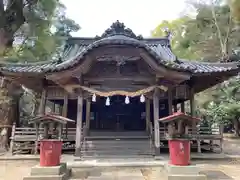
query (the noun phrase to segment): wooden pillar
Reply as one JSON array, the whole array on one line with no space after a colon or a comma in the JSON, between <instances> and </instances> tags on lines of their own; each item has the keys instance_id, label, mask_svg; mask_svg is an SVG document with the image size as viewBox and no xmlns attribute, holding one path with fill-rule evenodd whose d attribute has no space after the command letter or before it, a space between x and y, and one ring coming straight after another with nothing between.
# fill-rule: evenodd
<instances>
[{"instance_id":1,"label":"wooden pillar","mask_svg":"<svg viewBox=\"0 0 240 180\"><path fill-rule=\"evenodd\" d=\"M62 129L63 127L61 123L60 122L57 126L58 134L58 139L61 140L62 138Z\"/></svg>"},{"instance_id":2,"label":"wooden pillar","mask_svg":"<svg viewBox=\"0 0 240 180\"><path fill-rule=\"evenodd\" d=\"M55 104L53 101L52 106L52 112L55 113L55 108L56 110Z\"/></svg>"},{"instance_id":3,"label":"wooden pillar","mask_svg":"<svg viewBox=\"0 0 240 180\"><path fill-rule=\"evenodd\" d=\"M36 134L36 138L35 143L34 154L37 154L38 152L38 146L39 132L39 124L37 123L35 124Z\"/></svg>"},{"instance_id":4,"label":"wooden pillar","mask_svg":"<svg viewBox=\"0 0 240 180\"><path fill-rule=\"evenodd\" d=\"M86 102L86 127L88 131L90 127L90 123L91 109L91 103L90 99L87 99Z\"/></svg>"},{"instance_id":5,"label":"wooden pillar","mask_svg":"<svg viewBox=\"0 0 240 180\"><path fill-rule=\"evenodd\" d=\"M45 89L43 89L42 92L39 106L38 115L40 115L40 116L45 114L46 106L46 102L47 90ZM42 123L39 125L39 129L43 128L43 124Z\"/></svg>"},{"instance_id":6,"label":"wooden pillar","mask_svg":"<svg viewBox=\"0 0 240 180\"><path fill-rule=\"evenodd\" d=\"M146 118L146 131L150 132L148 131L150 131L149 127L150 129L150 122L151 124L150 119L150 99L147 98L145 104Z\"/></svg>"},{"instance_id":7,"label":"wooden pillar","mask_svg":"<svg viewBox=\"0 0 240 180\"><path fill-rule=\"evenodd\" d=\"M170 116L173 112L172 111L172 99L173 101L172 92L172 87L169 87L168 90L168 102L169 114Z\"/></svg>"},{"instance_id":8,"label":"wooden pillar","mask_svg":"<svg viewBox=\"0 0 240 180\"><path fill-rule=\"evenodd\" d=\"M220 147L220 153L224 152L223 151L223 137L224 125L222 124L220 124L219 128L219 132L221 136L220 141L220 145L219 143Z\"/></svg>"},{"instance_id":9,"label":"wooden pillar","mask_svg":"<svg viewBox=\"0 0 240 180\"><path fill-rule=\"evenodd\" d=\"M39 108L39 113L38 111L39 115L44 115L45 114L46 100L47 91L48 90L44 89L42 91L40 103Z\"/></svg>"},{"instance_id":10,"label":"wooden pillar","mask_svg":"<svg viewBox=\"0 0 240 180\"><path fill-rule=\"evenodd\" d=\"M190 102L190 112L191 116L195 116L195 106L194 93L194 89L192 88L190 88L190 100L189 98Z\"/></svg>"},{"instance_id":11,"label":"wooden pillar","mask_svg":"<svg viewBox=\"0 0 240 180\"><path fill-rule=\"evenodd\" d=\"M76 135L75 146L76 144L75 151L75 155L78 156L80 155L81 147L81 141L82 123L83 107L83 96L82 91L80 91L77 98L77 116L76 131Z\"/></svg>"},{"instance_id":12,"label":"wooden pillar","mask_svg":"<svg viewBox=\"0 0 240 180\"><path fill-rule=\"evenodd\" d=\"M14 138L16 129L16 124L14 121L12 128L11 136L12 138L11 137L10 147L10 151L13 156L14 145L14 141L15 137Z\"/></svg>"},{"instance_id":13,"label":"wooden pillar","mask_svg":"<svg viewBox=\"0 0 240 180\"><path fill-rule=\"evenodd\" d=\"M59 115L62 115L63 113L63 106L61 105L59 105Z\"/></svg>"},{"instance_id":14,"label":"wooden pillar","mask_svg":"<svg viewBox=\"0 0 240 180\"><path fill-rule=\"evenodd\" d=\"M68 105L68 96L67 92L65 92L63 101L64 101L63 105L62 114L63 117L67 117ZM63 127L64 132L63 130L64 134L65 132L65 137L67 140L68 132L68 124L64 124Z\"/></svg>"},{"instance_id":15,"label":"wooden pillar","mask_svg":"<svg viewBox=\"0 0 240 180\"><path fill-rule=\"evenodd\" d=\"M160 154L160 139L159 124L158 119L159 121L159 104L158 89L155 89L153 97L153 107L154 113L153 111L154 115L154 132L155 148L155 156L159 156Z\"/></svg>"},{"instance_id":16,"label":"wooden pillar","mask_svg":"<svg viewBox=\"0 0 240 180\"><path fill-rule=\"evenodd\" d=\"M67 117L68 105L68 96L67 92L65 92L64 96L64 100L63 98L64 102L62 112L62 116L65 117Z\"/></svg>"},{"instance_id":17,"label":"wooden pillar","mask_svg":"<svg viewBox=\"0 0 240 180\"><path fill-rule=\"evenodd\" d=\"M190 99L189 97L190 101L190 113L192 117L195 117L196 113L195 101L194 96L194 89L192 86L190 89ZM196 134L198 133L196 121L193 121L192 124L192 134ZM198 153L201 153L201 149L200 140L197 140L197 149Z\"/></svg>"},{"instance_id":18,"label":"wooden pillar","mask_svg":"<svg viewBox=\"0 0 240 180\"><path fill-rule=\"evenodd\" d=\"M185 102L181 102L181 112L185 113Z\"/></svg>"},{"instance_id":19,"label":"wooden pillar","mask_svg":"<svg viewBox=\"0 0 240 180\"><path fill-rule=\"evenodd\" d=\"M176 104L172 107L174 107L174 112L177 112L178 108L177 110L177 104Z\"/></svg>"}]
</instances>

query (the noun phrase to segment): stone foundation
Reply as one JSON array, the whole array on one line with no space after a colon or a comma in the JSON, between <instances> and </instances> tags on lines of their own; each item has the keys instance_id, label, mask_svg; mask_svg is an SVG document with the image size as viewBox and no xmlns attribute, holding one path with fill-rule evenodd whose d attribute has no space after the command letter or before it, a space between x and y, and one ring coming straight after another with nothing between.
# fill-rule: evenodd
<instances>
[{"instance_id":1,"label":"stone foundation","mask_svg":"<svg viewBox=\"0 0 240 180\"><path fill-rule=\"evenodd\" d=\"M65 163L62 163L62 164L58 166L44 167L39 166L39 165L32 167L31 171L30 176L27 176L22 179L25 180L66 180L68 179L70 175L70 171L67 167Z\"/></svg>"},{"instance_id":2,"label":"stone foundation","mask_svg":"<svg viewBox=\"0 0 240 180\"><path fill-rule=\"evenodd\" d=\"M167 174L168 180L207 180L206 176L202 174L199 173L199 171L200 171L198 167L194 165L186 166L176 166L168 164L166 164L165 167Z\"/></svg>"}]
</instances>

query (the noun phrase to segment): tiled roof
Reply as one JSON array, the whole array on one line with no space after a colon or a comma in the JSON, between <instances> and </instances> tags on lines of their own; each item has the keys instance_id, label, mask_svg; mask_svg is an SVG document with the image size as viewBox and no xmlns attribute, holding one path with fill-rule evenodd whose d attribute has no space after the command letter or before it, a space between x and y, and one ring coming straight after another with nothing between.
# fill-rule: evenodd
<instances>
[{"instance_id":1,"label":"tiled roof","mask_svg":"<svg viewBox=\"0 0 240 180\"><path fill-rule=\"evenodd\" d=\"M238 62L220 63L214 63L200 62L196 61L182 60L178 60L180 64L180 65L183 69L187 67L192 69L192 73L203 73L220 72L224 72L232 70L235 70L239 68L239 64Z\"/></svg>"},{"instance_id":2,"label":"tiled roof","mask_svg":"<svg viewBox=\"0 0 240 180\"><path fill-rule=\"evenodd\" d=\"M230 71L238 68L238 63L205 63L183 60L178 60L171 50L169 40L168 38L151 38L145 39L140 36L136 36L131 30L127 28L121 23L117 21L110 28L105 31L101 37L89 38L71 38L67 41L66 46L60 61L52 61L34 64L2 64L0 70L1 71L19 72L44 73L60 71L75 66L83 60L86 55L96 48L106 45L129 45L135 47L144 49L148 54L152 56L155 61L159 64L168 68L174 69L180 71L187 71L192 73L196 73L219 72Z\"/></svg>"},{"instance_id":3,"label":"tiled roof","mask_svg":"<svg viewBox=\"0 0 240 180\"><path fill-rule=\"evenodd\" d=\"M71 119L55 114L51 113L48 114L37 116L29 120L30 125L32 123L48 122L50 121L55 122L62 123L60 124L74 123L75 121Z\"/></svg>"},{"instance_id":4,"label":"tiled roof","mask_svg":"<svg viewBox=\"0 0 240 180\"><path fill-rule=\"evenodd\" d=\"M56 61L51 61L49 62L36 63L26 64L20 64L16 63L14 64L6 63L2 63L1 66L0 71L17 72L22 73L26 72L27 73L42 73L45 69L54 67L59 63Z\"/></svg>"},{"instance_id":5,"label":"tiled roof","mask_svg":"<svg viewBox=\"0 0 240 180\"><path fill-rule=\"evenodd\" d=\"M174 121L177 120L181 120L196 121L200 121L200 119L196 117L193 117L182 112L176 112L171 115L164 117L158 120L163 123Z\"/></svg>"}]
</instances>

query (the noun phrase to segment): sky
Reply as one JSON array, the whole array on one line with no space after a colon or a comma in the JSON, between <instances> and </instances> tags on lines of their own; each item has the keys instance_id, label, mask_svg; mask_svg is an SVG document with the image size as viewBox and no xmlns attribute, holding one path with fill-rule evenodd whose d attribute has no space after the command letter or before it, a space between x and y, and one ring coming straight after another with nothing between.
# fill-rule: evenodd
<instances>
[{"instance_id":1,"label":"sky","mask_svg":"<svg viewBox=\"0 0 240 180\"><path fill-rule=\"evenodd\" d=\"M80 25L81 29L77 33L73 33L72 36L90 37L94 37L97 35L101 35L111 24L117 20L124 23L126 27L131 28L136 35L142 35L146 37L150 36L151 31L163 20L172 20L178 17L182 14L184 9L186 5L185 2L187 0L62 0L67 9L66 15Z\"/></svg>"}]
</instances>

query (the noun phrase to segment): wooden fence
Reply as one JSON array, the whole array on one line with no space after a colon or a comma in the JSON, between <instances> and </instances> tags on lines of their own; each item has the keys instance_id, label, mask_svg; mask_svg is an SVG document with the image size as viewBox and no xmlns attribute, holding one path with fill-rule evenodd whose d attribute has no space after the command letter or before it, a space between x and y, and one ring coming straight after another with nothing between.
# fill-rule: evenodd
<instances>
[{"instance_id":1,"label":"wooden fence","mask_svg":"<svg viewBox=\"0 0 240 180\"><path fill-rule=\"evenodd\" d=\"M34 153L35 149L35 144L37 136L36 135L36 129L31 127L17 127L14 125L13 124L11 139L10 147L10 151L12 154L21 153ZM75 148L75 140L76 128L64 128L62 134L63 146L63 150L74 150ZM36 141L40 142L39 141L43 135L44 130L43 128L39 128L39 139Z\"/></svg>"}]
</instances>

